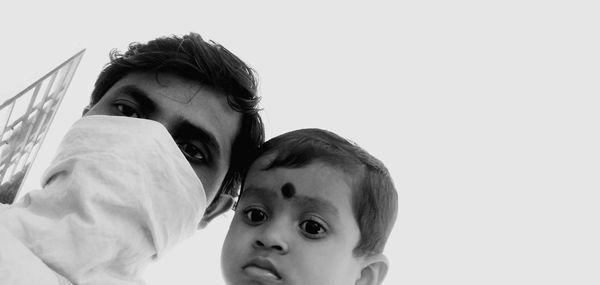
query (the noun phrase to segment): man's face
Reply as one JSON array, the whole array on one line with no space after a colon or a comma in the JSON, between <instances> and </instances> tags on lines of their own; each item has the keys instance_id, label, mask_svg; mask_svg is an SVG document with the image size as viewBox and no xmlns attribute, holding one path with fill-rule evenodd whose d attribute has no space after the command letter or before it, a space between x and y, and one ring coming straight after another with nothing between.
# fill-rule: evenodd
<instances>
[{"instance_id":1,"label":"man's face","mask_svg":"<svg viewBox=\"0 0 600 285\"><path fill-rule=\"evenodd\" d=\"M154 120L165 126L183 153L202 182L209 202L213 200L228 170L232 144L240 126L241 114L231 109L227 103L225 95L206 88L199 84L171 74L159 74L158 81L154 73L131 73L116 82L105 94L85 115L102 115L125 116Z\"/></svg>"},{"instance_id":2,"label":"man's face","mask_svg":"<svg viewBox=\"0 0 600 285\"><path fill-rule=\"evenodd\" d=\"M285 168L279 167L267 170L262 170L272 156L261 157L254 163L247 174L243 193L240 199L222 250L222 271L228 285L259 284L331 285L340 284L354 284L361 274L360 258L354 257L352 252L359 239L359 229L353 214L351 204L351 189L348 184L349 179L347 175L322 163L315 162L301 168Z\"/></svg>"}]
</instances>

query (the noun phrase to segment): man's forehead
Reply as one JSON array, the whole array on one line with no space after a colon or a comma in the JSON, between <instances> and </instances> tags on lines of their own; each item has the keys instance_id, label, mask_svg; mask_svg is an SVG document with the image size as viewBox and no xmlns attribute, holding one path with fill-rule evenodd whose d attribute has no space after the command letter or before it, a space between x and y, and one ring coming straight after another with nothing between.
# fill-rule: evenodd
<instances>
[{"instance_id":1,"label":"man's forehead","mask_svg":"<svg viewBox=\"0 0 600 285\"><path fill-rule=\"evenodd\" d=\"M212 89L202 85L200 83L185 79L175 75L158 73L156 76L157 83L162 86L169 87L177 86L183 89L182 92L164 92L160 90L156 91L159 95L177 102L179 103L186 104L190 103L194 97L204 90L212 90Z\"/></svg>"}]
</instances>

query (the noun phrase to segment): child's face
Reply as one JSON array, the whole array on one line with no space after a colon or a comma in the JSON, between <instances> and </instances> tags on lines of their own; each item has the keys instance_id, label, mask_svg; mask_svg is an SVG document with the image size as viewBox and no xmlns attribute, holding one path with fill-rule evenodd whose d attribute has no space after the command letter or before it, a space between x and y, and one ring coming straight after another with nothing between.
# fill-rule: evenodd
<instances>
[{"instance_id":1,"label":"child's face","mask_svg":"<svg viewBox=\"0 0 600 285\"><path fill-rule=\"evenodd\" d=\"M279 167L267 170L261 170L272 157L268 156L261 158L254 163L248 172L243 191L222 250L222 270L228 285L256 284L277 284L318 285L353 284L360 274L362 258L353 256L352 252L359 240L359 229L351 208L351 197L352 191L348 183L349 179L347 175L320 162L314 162L301 168L287 168Z\"/></svg>"}]
</instances>

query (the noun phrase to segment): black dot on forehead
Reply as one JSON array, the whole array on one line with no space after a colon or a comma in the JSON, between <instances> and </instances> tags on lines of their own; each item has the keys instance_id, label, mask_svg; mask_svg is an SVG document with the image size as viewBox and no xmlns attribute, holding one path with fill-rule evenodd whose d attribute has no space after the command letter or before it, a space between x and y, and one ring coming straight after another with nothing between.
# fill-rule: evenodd
<instances>
[{"instance_id":1,"label":"black dot on forehead","mask_svg":"<svg viewBox=\"0 0 600 285\"><path fill-rule=\"evenodd\" d=\"M281 192L284 198L290 198L294 196L295 194L295 188L290 182L286 183L281 187Z\"/></svg>"}]
</instances>

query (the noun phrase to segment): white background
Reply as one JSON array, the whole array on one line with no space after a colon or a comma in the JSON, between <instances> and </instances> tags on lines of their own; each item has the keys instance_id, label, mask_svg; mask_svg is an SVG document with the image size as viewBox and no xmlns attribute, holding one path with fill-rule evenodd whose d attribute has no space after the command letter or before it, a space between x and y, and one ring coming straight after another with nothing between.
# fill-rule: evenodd
<instances>
[{"instance_id":1,"label":"white background","mask_svg":"<svg viewBox=\"0 0 600 285\"><path fill-rule=\"evenodd\" d=\"M195 32L224 45L258 71L268 138L296 128L317 127L328 129L353 140L383 161L391 171L399 194L399 216L386 250L392 265L385 284L600 284L600 249L600 152L599 119L600 31L599 10L594 1L459 1L299 1L285 4L280 1L222 1L215 5L198 1L98 1L94 4L83 1L10 1L0 7L0 99L15 94L79 50L87 50L27 180L26 189L38 188L38 180L66 129L78 118L90 95L94 81L113 48L124 50L131 41L145 42L158 36ZM148 269L147 284L221 284L219 254L231 214L222 217Z\"/></svg>"}]
</instances>

